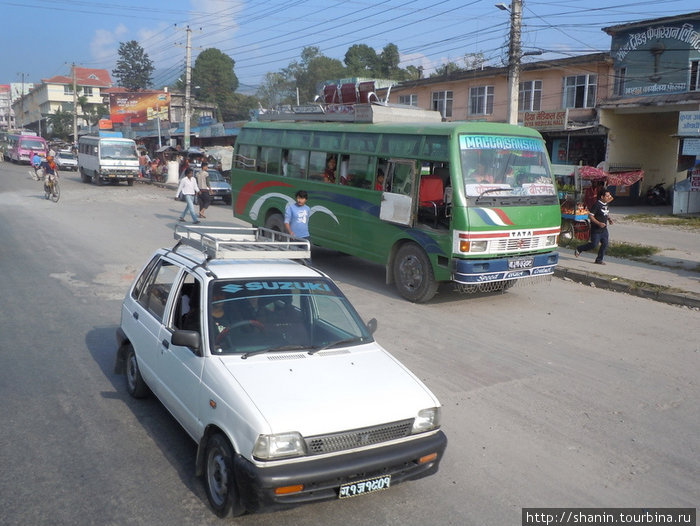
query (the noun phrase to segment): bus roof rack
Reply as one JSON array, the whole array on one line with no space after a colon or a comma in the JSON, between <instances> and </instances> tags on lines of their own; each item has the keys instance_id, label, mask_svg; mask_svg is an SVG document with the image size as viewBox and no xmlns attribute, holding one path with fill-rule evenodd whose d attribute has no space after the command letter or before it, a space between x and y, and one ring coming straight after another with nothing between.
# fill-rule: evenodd
<instances>
[{"instance_id":1,"label":"bus roof rack","mask_svg":"<svg viewBox=\"0 0 700 526\"><path fill-rule=\"evenodd\" d=\"M288 106L273 110L261 111L258 116L258 121L309 121L332 122L376 123L423 122L440 122L442 118L441 112L434 110L429 110L407 105L370 103L342 104L325 104L321 103L315 104L311 103L303 106Z\"/></svg>"},{"instance_id":2,"label":"bus roof rack","mask_svg":"<svg viewBox=\"0 0 700 526\"><path fill-rule=\"evenodd\" d=\"M308 240L296 238L288 234L260 227L225 227L203 226L175 225L174 238L181 244L190 246L206 254L209 259L310 259L310 244Z\"/></svg>"}]
</instances>

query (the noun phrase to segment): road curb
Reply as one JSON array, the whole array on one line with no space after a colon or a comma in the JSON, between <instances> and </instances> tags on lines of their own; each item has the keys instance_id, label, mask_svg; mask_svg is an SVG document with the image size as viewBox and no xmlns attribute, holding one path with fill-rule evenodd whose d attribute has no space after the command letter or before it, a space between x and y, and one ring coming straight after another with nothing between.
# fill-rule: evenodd
<instances>
[{"instance_id":1,"label":"road curb","mask_svg":"<svg viewBox=\"0 0 700 526\"><path fill-rule=\"evenodd\" d=\"M669 304L684 306L700 310L700 296L690 292L677 292L665 290L660 290L658 285L633 282L618 277L591 273L557 266L553 274L558 278L567 279L579 283L613 291L620 292Z\"/></svg>"}]
</instances>

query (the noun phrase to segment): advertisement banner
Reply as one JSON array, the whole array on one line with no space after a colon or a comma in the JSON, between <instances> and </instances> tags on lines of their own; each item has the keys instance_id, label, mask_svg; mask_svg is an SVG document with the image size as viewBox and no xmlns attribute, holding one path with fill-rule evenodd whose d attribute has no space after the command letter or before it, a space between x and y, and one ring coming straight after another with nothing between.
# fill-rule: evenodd
<instances>
[{"instance_id":1,"label":"advertisement banner","mask_svg":"<svg viewBox=\"0 0 700 526\"><path fill-rule=\"evenodd\" d=\"M170 101L170 93L166 92L126 92L122 93L113 93L109 95L110 103L110 118L113 123L144 123L148 120L159 117L164 120L168 120Z\"/></svg>"}]
</instances>

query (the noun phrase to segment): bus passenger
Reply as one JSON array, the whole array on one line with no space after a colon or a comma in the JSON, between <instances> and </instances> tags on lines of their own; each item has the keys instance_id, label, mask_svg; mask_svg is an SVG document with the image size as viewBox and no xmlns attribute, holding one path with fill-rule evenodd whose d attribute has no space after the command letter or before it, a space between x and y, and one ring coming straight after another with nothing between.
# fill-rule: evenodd
<instances>
[{"instance_id":1,"label":"bus passenger","mask_svg":"<svg viewBox=\"0 0 700 526\"><path fill-rule=\"evenodd\" d=\"M379 191L383 191L384 181L384 173L383 171L380 167L377 172L377 174L375 186L375 190Z\"/></svg>"},{"instance_id":2,"label":"bus passenger","mask_svg":"<svg viewBox=\"0 0 700 526\"><path fill-rule=\"evenodd\" d=\"M336 179L335 175L337 162L335 157L330 157L327 162L327 165L323 177L324 182L335 183Z\"/></svg>"}]
</instances>

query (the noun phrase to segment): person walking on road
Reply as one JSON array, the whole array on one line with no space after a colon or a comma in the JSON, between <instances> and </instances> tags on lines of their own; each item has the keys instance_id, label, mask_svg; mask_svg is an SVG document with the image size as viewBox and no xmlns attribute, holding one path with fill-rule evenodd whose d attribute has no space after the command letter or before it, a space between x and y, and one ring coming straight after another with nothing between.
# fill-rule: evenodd
<instances>
[{"instance_id":1,"label":"person walking on road","mask_svg":"<svg viewBox=\"0 0 700 526\"><path fill-rule=\"evenodd\" d=\"M201 168L196 177L198 186L200 190L198 200L199 198L199 218L205 218L204 212L210 205L212 188L211 190L210 180L208 172L208 163L204 160L201 165Z\"/></svg>"},{"instance_id":2,"label":"person walking on road","mask_svg":"<svg viewBox=\"0 0 700 526\"><path fill-rule=\"evenodd\" d=\"M601 188L598 193L598 200L591 208L589 212L589 218L591 222L591 229L589 242L577 247L574 253L575 257L579 257L582 252L590 250L594 248L600 243L600 247L595 262L597 264L605 265L604 259L609 242L608 225L613 225L613 220L609 215L608 204L614 199L608 189Z\"/></svg>"},{"instance_id":3,"label":"person walking on road","mask_svg":"<svg viewBox=\"0 0 700 526\"><path fill-rule=\"evenodd\" d=\"M185 171L185 176L180 180L175 199L178 200L180 194L182 194L186 202L186 206L178 220L184 223L186 213L189 213L194 224L200 223L195 212L193 199L195 195L200 192L196 181L193 177L193 169L188 167Z\"/></svg>"}]
</instances>

